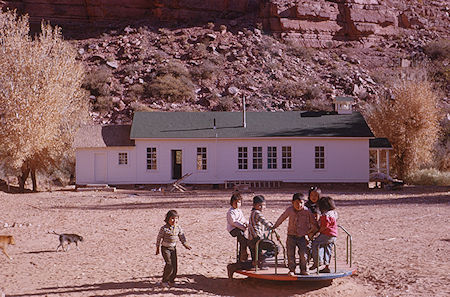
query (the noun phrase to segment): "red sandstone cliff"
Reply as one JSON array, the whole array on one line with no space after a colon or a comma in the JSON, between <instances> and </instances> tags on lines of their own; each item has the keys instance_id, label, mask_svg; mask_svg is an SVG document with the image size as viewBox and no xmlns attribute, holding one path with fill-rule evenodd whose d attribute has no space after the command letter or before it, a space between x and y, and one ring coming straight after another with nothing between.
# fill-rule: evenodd
<instances>
[{"instance_id":1,"label":"red sandstone cliff","mask_svg":"<svg viewBox=\"0 0 450 297\"><path fill-rule=\"evenodd\" d=\"M318 0L314 1L306 0L13 0L11 1L0 1L0 6L18 9L19 13L28 13L32 22L39 22L44 19L61 24L69 22L103 22L133 20L139 19L154 20L201 22L211 21L217 18L230 19L241 17L247 14L256 14L266 31L275 33L282 37L311 46L328 47L342 41L362 41L369 45L375 43L381 38L398 33L399 29L408 28L420 30L430 29L446 31L448 35L449 14L450 8L445 0L426 1L374 0Z\"/></svg>"}]
</instances>

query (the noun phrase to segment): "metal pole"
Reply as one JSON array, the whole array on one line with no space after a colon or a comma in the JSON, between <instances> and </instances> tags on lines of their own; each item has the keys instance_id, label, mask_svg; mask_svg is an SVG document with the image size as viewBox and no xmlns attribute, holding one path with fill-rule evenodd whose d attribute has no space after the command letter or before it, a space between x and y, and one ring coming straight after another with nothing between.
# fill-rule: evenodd
<instances>
[{"instance_id":1,"label":"metal pole","mask_svg":"<svg viewBox=\"0 0 450 297\"><path fill-rule=\"evenodd\" d=\"M317 274L319 274L319 265L320 267L319 263L320 264L319 260L320 262L319 258L320 250L320 245L318 245L317 250L317 256L316 260L317 268Z\"/></svg>"},{"instance_id":2,"label":"metal pole","mask_svg":"<svg viewBox=\"0 0 450 297\"><path fill-rule=\"evenodd\" d=\"M350 240L350 267L352 267L352 239L351 235L349 236Z\"/></svg>"},{"instance_id":3,"label":"metal pole","mask_svg":"<svg viewBox=\"0 0 450 297\"><path fill-rule=\"evenodd\" d=\"M337 250L336 252L337 248L336 243L334 243L334 259L335 269L335 273L337 273Z\"/></svg>"},{"instance_id":4,"label":"metal pole","mask_svg":"<svg viewBox=\"0 0 450 297\"><path fill-rule=\"evenodd\" d=\"M237 239L236 240L236 262L239 262L240 258L239 260L239 243Z\"/></svg>"},{"instance_id":5,"label":"metal pole","mask_svg":"<svg viewBox=\"0 0 450 297\"><path fill-rule=\"evenodd\" d=\"M257 272L258 266L258 262L259 248L259 244L261 240L261 239L257 241L255 247L255 272Z\"/></svg>"},{"instance_id":6,"label":"metal pole","mask_svg":"<svg viewBox=\"0 0 450 297\"><path fill-rule=\"evenodd\" d=\"M275 274L277 274L278 258L278 247L275 243L273 239L273 231L271 234L271 240L274 242L275 246Z\"/></svg>"},{"instance_id":7,"label":"metal pole","mask_svg":"<svg viewBox=\"0 0 450 297\"><path fill-rule=\"evenodd\" d=\"M350 263L349 262L349 237L347 234L346 241L346 264Z\"/></svg>"}]
</instances>

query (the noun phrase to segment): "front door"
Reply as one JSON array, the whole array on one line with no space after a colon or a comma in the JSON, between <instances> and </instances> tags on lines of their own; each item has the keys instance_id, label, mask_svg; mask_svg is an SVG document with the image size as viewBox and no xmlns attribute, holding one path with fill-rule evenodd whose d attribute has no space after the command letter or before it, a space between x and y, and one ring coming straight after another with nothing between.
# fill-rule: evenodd
<instances>
[{"instance_id":1,"label":"front door","mask_svg":"<svg viewBox=\"0 0 450 297\"><path fill-rule=\"evenodd\" d=\"M182 177L182 151L180 150L172 150L172 179L178 179Z\"/></svg>"},{"instance_id":2,"label":"front door","mask_svg":"<svg viewBox=\"0 0 450 297\"><path fill-rule=\"evenodd\" d=\"M106 165L106 154L104 153L95 153L94 156L94 174L95 182L98 183L105 183L106 181L106 176L107 172Z\"/></svg>"}]
</instances>

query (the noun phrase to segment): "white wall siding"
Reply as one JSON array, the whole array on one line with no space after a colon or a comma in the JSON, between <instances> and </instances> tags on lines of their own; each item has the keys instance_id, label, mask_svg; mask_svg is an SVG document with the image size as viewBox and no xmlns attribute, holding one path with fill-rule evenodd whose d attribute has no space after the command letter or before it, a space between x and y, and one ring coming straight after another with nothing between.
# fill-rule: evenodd
<instances>
[{"instance_id":1,"label":"white wall siding","mask_svg":"<svg viewBox=\"0 0 450 297\"><path fill-rule=\"evenodd\" d=\"M298 138L282 139L246 139L234 140L220 139L216 140L206 139L187 140L183 139L169 140L135 140L135 147L116 147L85 149L76 149L76 174L77 184L99 183L95 173L95 154L103 153L106 157L106 183L115 184L164 184L172 182L172 150L182 150L182 174L193 173L186 181L187 183L210 184L218 184L233 180L259 180L291 182L369 182L369 139ZM207 147L207 170L197 170L197 147ZM240 146L248 148L248 170L238 170L238 150ZM267 149L270 145L277 147L277 169L267 169ZM315 146L323 146L325 150L325 169L315 169ZM157 151L157 170L147 170L147 147L155 147ZM290 146L292 154L292 169L282 169L282 146ZM262 156L263 164L262 169L253 169L253 147L262 147ZM128 165L122 165L118 164L118 152L128 152Z\"/></svg>"},{"instance_id":2,"label":"white wall siding","mask_svg":"<svg viewBox=\"0 0 450 297\"><path fill-rule=\"evenodd\" d=\"M228 180L280 180L286 182L368 182L368 139L269 139L247 140L220 140L159 140L152 141L136 140L136 151L139 161L137 165L137 183L166 183L172 181L171 175L172 165L171 150L182 150L182 173L194 173L185 181L192 183L222 183ZM146 147L157 147L157 170L147 170L146 165ZM253 146L261 146L263 150L263 169L252 169L252 150ZM196 170L196 159L197 147L207 147L207 170ZM325 169L314 169L314 163L315 146L325 146ZM237 158L239 146L246 146L248 150L248 170L239 170ZM267 146L277 146L277 169L267 169L267 150ZM282 169L282 146L291 146L292 154L292 169Z\"/></svg>"},{"instance_id":3,"label":"white wall siding","mask_svg":"<svg viewBox=\"0 0 450 297\"><path fill-rule=\"evenodd\" d=\"M134 147L112 147L108 148L76 149L76 182L80 185L100 183L119 184L132 184L136 182L136 152ZM106 163L106 181L101 181L96 174L96 169L95 167L98 162L96 162L96 156L101 155L105 155ZM118 153L128 153L128 164L118 164Z\"/></svg>"}]
</instances>

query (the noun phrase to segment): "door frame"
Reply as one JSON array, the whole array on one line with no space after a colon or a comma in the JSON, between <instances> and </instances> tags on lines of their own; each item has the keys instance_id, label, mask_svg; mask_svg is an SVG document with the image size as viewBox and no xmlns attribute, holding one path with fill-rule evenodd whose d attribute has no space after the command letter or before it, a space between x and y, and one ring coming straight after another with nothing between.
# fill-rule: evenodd
<instances>
[{"instance_id":1,"label":"door frame","mask_svg":"<svg viewBox=\"0 0 450 297\"><path fill-rule=\"evenodd\" d=\"M172 149L171 152L171 177L176 180L182 177L182 150L180 149ZM177 156L179 155L179 161L177 157Z\"/></svg>"}]
</instances>

